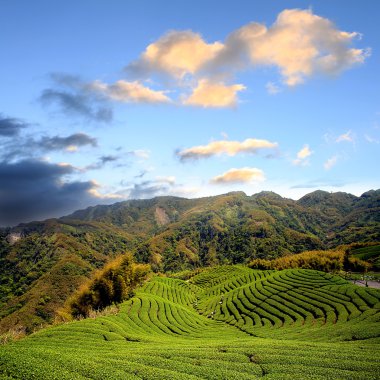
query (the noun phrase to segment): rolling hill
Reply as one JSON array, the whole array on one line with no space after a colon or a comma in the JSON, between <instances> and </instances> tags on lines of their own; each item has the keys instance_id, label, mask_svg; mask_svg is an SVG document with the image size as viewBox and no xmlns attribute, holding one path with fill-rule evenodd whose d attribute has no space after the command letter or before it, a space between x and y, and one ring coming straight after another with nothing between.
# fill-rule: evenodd
<instances>
[{"instance_id":1,"label":"rolling hill","mask_svg":"<svg viewBox=\"0 0 380 380\"><path fill-rule=\"evenodd\" d=\"M0 230L0 265L3 270L0 274L0 333L16 327L25 327L28 333L53 321L57 310L75 290L110 259L127 251L132 252L137 261L150 264L155 271L171 272L213 265L247 263L256 258L270 259L309 250L323 249L354 242L380 241L380 190L366 192L360 197L344 193L313 192L296 201L284 198L272 192L264 192L248 196L241 192L197 199L186 199L175 197L160 197L148 200L133 200L87 208L62 218L24 224Z\"/></svg>"},{"instance_id":2,"label":"rolling hill","mask_svg":"<svg viewBox=\"0 0 380 380\"><path fill-rule=\"evenodd\" d=\"M135 296L122 304L118 314L64 324L45 329L22 340L0 347L0 379L6 379L176 379L330 379L380 379L380 369L378 359L380 352L380 291L356 287L339 277L311 270L260 271L237 265L206 269L186 280L156 276L135 291Z\"/></svg>"}]
</instances>

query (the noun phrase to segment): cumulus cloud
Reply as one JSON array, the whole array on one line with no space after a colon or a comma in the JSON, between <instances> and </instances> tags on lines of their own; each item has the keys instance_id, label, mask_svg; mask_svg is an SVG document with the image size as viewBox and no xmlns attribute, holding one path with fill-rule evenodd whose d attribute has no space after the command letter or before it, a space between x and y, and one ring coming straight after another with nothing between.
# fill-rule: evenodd
<instances>
[{"instance_id":1,"label":"cumulus cloud","mask_svg":"<svg viewBox=\"0 0 380 380\"><path fill-rule=\"evenodd\" d=\"M43 91L40 98L43 103L56 105L66 114L85 117L86 119L107 122L112 119L112 111L107 102L112 101L131 103L169 103L187 106L212 107L220 108L237 106L238 102L238 93L246 88L244 84L236 84L234 77L243 70L250 70L262 67L272 67L279 71L282 82L288 86L298 85L315 75L335 75L358 64L362 64L370 54L370 50L351 47L360 36L360 33L341 31L329 19L313 14L312 10L287 9L279 13L274 23L270 26L255 22L244 25L230 33L224 41L206 41L200 34L190 30L181 31L171 30L147 46L137 59L124 67L129 80L120 79L114 83L105 83L99 80L84 82L80 77L60 73L50 75L55 85ZM266 85L268 93L274 95L282 89L273 81L269 81ZM153 89L151 83L158 83L170 91Z\"/></svg>"},{"instance_id":2,"label":"cumulus cloud","mask_svg":"<svg viewBox=\"0 0 380 380\"><path fill-rule=\"evenodd\" d=\"M15 163L11 163L4 161L0 162L0 225L14 225L18 223L60 216L73 211L78 208L92 204L99 201L90 193L94 189L98 186L92 181L68 181L66 177L76 172L76 170L73 166L66 164L55 164L37 160L23 160Z\"/></svg>"},{"instance_id":3,"label":"cumulus cloud","mask_svg":"<svg viewBox=\"0 0 380 380\"><path fill-rule=\"evenodd\" d=\"M354 142L354 138L350 129L349 131L337 137L336 141L337 143L344 142Z\"/></svg>"},{"instance_id":4,"label":"cumulus cloud","mask_svg":"<svg viewBox=\"0 0 380 380\"><path fill-rule=\"evenodd\" d=\"M352 47L354 41L360 39L360 34L356 32L347 32L339 29L329 19L313 14L312 10L287 9L279 13L273 25L269 26L256 22L252 22L232 31L224 41L207 42L201 35L192 31L171 31L149 45L137 60L127 65L126 70L129 75L136 78L159 77L163 73L179 83L181 92L183 86L191 86L194 82L198 83L190 96L182 103L186 105L195 105L205 107L228 107L237 103L237 92L245 88L242 84L227 84L237 72L264 67L272 67L277 68L284 83L289 86L299 85L314 75L335 75L358 64L362 64L370 54L370 49L361 49ZM280 89L274 82L268 82L266 86L270 94L278 93Z\"/></svg>"},{"instance_id":5,"label":"cumulus cloud","mask_svg":"<svg viewBox=\"0 0 380 380\"><path fill-rule=\"evenodd\" d=\"M247 49L252 65L266 65L278 67L285 83L290 86L303 83L306 78L318 73L331 74L336 74L356 64L363 63L369 52L369 50L350 48L350 45L354 39L358 37L358 33L354 32L350 33L340 30L329 20L314 14L309 10L292 9L282 11L275 22L270 28L258 23L251 23L234 32L234 42L239 41L242 48Z\"/></svg>"},{"instance_id":6,"label":"cumulus cloud","mask_svg":"<svg viewBox=\"0 0 380 380\"><path fill-rule=\"evenodd\" d=\"M207 79L201 79L198 83L197 87L194 88L190 96L184 99L183 104L187 105L198 106L205 107L203 108L215 107L219 108L224 107L231 107L236 106L237 102L237 92L245 89L246 87L240 84L227 85L222 82L212 82Z\"/></svg>"},{"instance_id":7,"label":"cumulus cloud","mask_svg":"<svg viewBox=\"0 0 380 380\"><path fill-rule=\"evenodd\" d=\"M127 82L129 81L120 80L115 83L110 85L109 85L100 81L93 82L90 86L93 90L113 100L121 102L132 103L167 103L171 101L169 97L165 95L164 91L157 91L145 86L137 81Z\"/></svg>"},{"instance_id":8,"label":"cumulus cloud","mask_svg":"<svg viewBox=\"0 0 380 380\"><path fill-rule=\"evenodd\" d=\"M336 155L334 155L325 162L324 165L325 170L329 170L334 166L335 166L338 160L338 156Z\"/></svg>"},{"instance_id":9,"label":"cumulus cloud","mask_svg":"<svg viewBox=\"0 0 380 380\"><path fill-rule=\"evenodd\" d=\"M224 173L213 178L210 182L214 184L245 183L261 182L265 180L264 174L262 170L255 168L244 167L239 169L233 168Z\"/></svg>"},{"instance_id":10,"label":"cumulus cloud","mask_svg":"<svg viewBox=\"0 0 380 380\"><path fill-rule=\"evenodd\" d=\"M308 157L312 155L314 153L310 150L309 145L304 145L304 147L297 153L297 157L293 162L294 165L303 166L305 166L309 164Z\"/></svg>"},{"instance_id":11,"label":"cumulus cloud","mask_svg":"<svg viewBox=\"0 0 380 380\"><path fill-rule=\"evenodd\" d=\"M204 65L214 59L223 46L220 42L215 42L210 44L206 43L200 35L191 31L170 31L153 43L149 45L137 61L133 62L126 67L127 71L139 76L149 74L153 72L159 72L168 74L174 77L181 78L188 74L194 74L200 70Z\"/></svg>"},{"instance_id":12,"label":"cumulus cloud","mask_svg":"<svg viewBox=\"0 0 380 380\"><path fill-rule=\"evenodd\" d=\"M7 117L1 114L0 115L0 137L13 137L17 136L22 129L26 128L29 124L19 119L15 118Z\"/></svg>"},{"instance_id":13,"label":"cumulus cloud","mask_svg":"<svg viewBox=\"0 0 380 380\"><path fill-rule=\"evenodd\" d=\"M230 156L234 156L240 153L246 153L253 154L257 153L260 149L270 149L277 148L278 144L275 142L271 142L267 140L255 139L249 139L242 141L243 142L225 140L213 141L206 145L202 146L197 146L180 151L176 153L180 160L184 161L210 157L216 155L226 154Z\"/></svg>"}]
</instances>

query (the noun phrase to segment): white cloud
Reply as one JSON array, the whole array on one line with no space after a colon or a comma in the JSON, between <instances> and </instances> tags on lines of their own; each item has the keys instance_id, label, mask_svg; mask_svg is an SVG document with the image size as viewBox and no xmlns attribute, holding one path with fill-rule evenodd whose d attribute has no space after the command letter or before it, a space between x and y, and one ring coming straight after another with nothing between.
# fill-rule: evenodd
<instances>
[{"instance_id":1,"label":"white cloud","mask_svg":"<svg viewBox=\"0 0 380 380\"><path fill-rule=\"evenodd\" d=\"M314 75L336 75L347 69L364 62L370 54L370 49L361 49L352 47L353 43L360 38L360 33L342 31L329 19L313 14L312 10L286 9L279 13L275 22L270 26L253 22L245 25L231 32L224 41L206 42L201 35L192 31L170 31L147 46L138 59L126 66L126 71L134 78L151 78L162 80L162 73L165 77L163 83L167 84L168 77L173 79L174 83L170 82L179 92L183 105L193 105L205 107L234 107L238 101L237 93L246 88L243 84L232 84L231 81L238 72L265 67L276 67L280 73L283 83L289 86L299 85ZM120 81L108 88L109 96L121 101L135 101L164 102L170 101L163 91L155 91L145 87L141 88L140 82L130 82ZM265 87L270 95L277 93L282 89L271 80ZM189 90L193 91L190 96L185 97Z\"/></svg>"},{"instance_id":2,"label":"white cloud","mask_svg":"<svg viewBox=\"0 0 380 380\"><path fill-rule=\"evenodd\" d=\"M110 85L99 81L95 81L90 85L91 89L102 94L111 99L117 101L121 102L134 103L166 103L171 102L171 99L165 95L164 91L159 91L153 90L143 85L137 81L129 82L122 80L120 80L115 83Z\"/></svg>"},{"instance_id":3,"label":"white cloud","mask_svg":"<svg viewBox=\"0 0 380 380\"><path fill-rule=\"evenodd\" d=\"M214 184L242 183L247 183L260 182L265 181L264 173L261 169L245 167L239 169L233 168L224 173L213 178L210 182Z\"/></svg>"},{"instance_id":4,"label":"white cloud","mask_svg":"<svg viewBox=\"0 0 380 380\"><path fill-rule=\"evenodd\" d=\"M366 134L364 136L367 142L372 143L380 144L378 143L380 143L379 140L372 137Z\"/></svg>"},{"instance_id":5,"label":"white cloud","mask_svg":"<svg viewBox=\"0 0 380 380\"><path fill-rule=\"evenodd\" d=\"M329 170L334 166L335 166L338 160L338 156L336 155L334 155L325 162L324 165L325 170Z\"/></svg>"},{"instance_id":6,"label":"white cloud","mask_svg":"<svg viewBox=\"0 0 380 380\"><path fill-rule=\"evenodd\" d=\"M250 138L243 141L242 142L225 140L213 141L206 145L192 147L178 152L177 155L182 161L203 158L207 158L216 155L226 154L230 156L234 156L240 153L248 153L253 154L257 152L262 149L271 149L279 147L277 142L271 142L267 140L255 139Z\"/></svg>"},{"instance_id":7,"label":"white cloud","mask_svg":"<svg viewBox=\"0 0 380 380\"><path fill-rule=\"evenodd\" d=\"M174 185L176 183L176 179L175 176L157 176L155 180L159 183L166 183L172 185Z\"/></svg>"},{"instance_id":8,"label":"white cloud","mask_svg":"<svg viewBox=\"0 0 380 380\"><path fill-rule=\"evenodd\" d=\"M123 196L120 195L115 193L110 192L106 191L108 190L95 180L91 180L90 182L92 186L88 191L89 194L94 197L98 199L106 200L119 199L123 199ZM103 190L104 191L99 191L99 190Z\"/></svg>"},{"instance_id":9,"label":"white cloud","mask_svg":"<svg viewBox=\"0 0 380 380\"><path fill-rule=\"evenodd\" d=\"M350 129L349 131L337 137L336 141L337 143L344 142L354 142L354 138Z\"/></svg>"},{"instance_id":10,"label":"white cloud","mask_svg":"<svg viewBox=\"0 0 380 380\"><path fill-rule=\"evenodd\" d=\"M99 192L100 191L96 188L93 188L88 190L88 193L94 197L97 198L105 200L109 200L114 199L114 200L118 199L122 199L124 198L123 196L119 194L109 193L104 193L106 194Z\"/></svg>"},{"instance_id":11,"label":"white cloud","mask_svg":"<svg viewBox=\"0 0 380 380\"><path fill-rule=\"evenodd\" d=\"M127 154L134 156L138 158L146 160L150 158L150 156L151 152L149 150L141 149L135 149L137 150L129 151L128 150Z\"/></svg>"},{"instance_id":12,"label":"white cloud","mask_svg":"<svg viewBox=\"0 0 380 380\"><path fill-rule=\"evenodd\" d=\"M306 78L318 73L331 74L336 74L356 64L362 63L369 54L369 50L349 48L354 39L358 37L358 33L354 32L350 33L339 30L330 20L313 14L311 10L290 9L283 11L279 14L275 23L269 28L257 23L251 23L244 26L234 33L233 43L240 42L248 51L252 64L273 65L278 67L287 85L293 86L304 82Z\"/></svg>"},{"instance_id":13,"label":"white cloud","mask_svg":"<svg viewBox=\"0 0 380 380\"><path fill-rule=\"evenodd\" d=\"M268 82L266 85L266 89L269 94L272 95L279 94L277 93L281 92L281 88L279 86L272 82Z\"/></svg>"},{"instance_id":14,"label":"white cloud","mask_svg":"<svg viewBox=\"0 0 380 380\"><path fill-rule=\"evenodd\" d=\"M313 14L312 10L286 9L279 14L274 24L270 27L254 22L244 25L230 34L224 43L217 41L209 44L198 34L191 31L171 31L148 46L138 60L127 66L127 70L136 74L160 72L164 72L176 78L183 78L186 74L194 75L208 71L212 74L222 72L227 76L245 67L261 65L278 67L285 83L290 86L302 83L306 78L318 73L331 74L336 74L357 64L363 63L370 53L369 49L358 49L350 47L354 40L359 39L360 34L356 32L348 32L340 30L329 19Z\"/></svg>"},{"instance_id":15,"label":"white cloud","mask_svg":"<svg viewBox=\"0 0 380 380\"><path fill-rule=\"evenodd\" d=\"M128 66L127 70L138 73L144 73L153 71L163 72L171 75L174 77L181 78L187 74L194 74L198 71L208 62L215 58L216 54L222 49L223 45L219 42L215 42L210 44L206 43L200 35L191 31L171 31L157 40L157 41L149 45L139 59Z\"/></svg>"},{"instance_id":16,"label":"white cloud","mask_svg":"<svg viewBox=\"0 0 380 380\"><path fill-rule=\"evenodd\" d=\"M309 145L306 144L297 154L297 157L294 161L293 159L293 164L296 165L301 166L305 166L309 164L308 159L308 158L314 153L310 150Z\"/></svg>"},{"instance_id":17,"label":"white cloud","mask_svg":"<svg viewBox=\"0 0 380 380\"><path fill-rule=\"evenodd\" d=\"M192 94L188 98L184 99L183 104L187 105L198 106L205 107L203 108L215 107L219 108L224 107L231 107L236 106L237 102L237 92L245 89L246 87L240 84L226 85L221 82L212 82L206 79L201 79L198 83L197 87L194 88Z\"/></svg>"}]
</instances>

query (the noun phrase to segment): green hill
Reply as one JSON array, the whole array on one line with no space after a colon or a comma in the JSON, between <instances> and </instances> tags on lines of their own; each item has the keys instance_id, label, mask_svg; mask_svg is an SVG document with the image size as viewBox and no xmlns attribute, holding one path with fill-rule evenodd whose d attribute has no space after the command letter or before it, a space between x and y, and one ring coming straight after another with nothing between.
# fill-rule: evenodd
<instances>
[{"instance_id":1,"label":"green hill","mask_svg":"<svg viewBox=\"0 0 380 380\"><path fill-rule=\"evenodd\" d=\"M178 221L168 224L164 230L157 233L138 247L135 253L137 259L151 263L158 270L171 271L215 264L247 262L255 258L274 258L288 254L298 253L307 250L321 249L354 242L380 241L380 209L378 205L380 197L380 190L358 197L343 193L332 194L325 192L316 192L302 198L298 201L283 198L272 192L263 192L249 197L242 193L232 193L216 197L198 200L197 205L179 215Z\"/></svg>"},{"instance_id":2,"label":"green hill","mask_svg":"<svg viewBox=\"0 0 380 380\"><path fill-rule=\"evenodd\" d=\"M284 198L272 192L262 192L249 197L241 192L197 199L186 199L175 197L162 197L146 200L134 200L80 210L63 218L25 224L0 230L0 299L0 333L17 326L26 328L30 332L53 321L57 310L78 287L90 277L94 271L116 256L126 251L131 251L138 262L149 263L155 271L170 272L214 265L247 263L255 259L272 259L308 250L318 250L354 242L380 242L380 190L368 192L359 197L344 193L313 192L296 201Z\"/></svg>"},{"instance_id":3,"label":"green hill","mask_svg":"<svg viewBox=\"0 0 380 380\"><path fill-rule=\"evenodd\" d=\"M44 222L37 222L15 228L10 234L8 230L1 235L0 244L0 333L13 328L26 328L27 333L33 332L34 329L53 322L57 309L62 306L66 299L88 279L96 269L103 267L108 260L132 247L135 238L119 228L95 222L72 221L64 224L57 220L51 220ZM9 236L17 237L17 241L11 242Z\"/></svg>"},{"instance_id":4,"label":"green hill","mask_svg":"<svg viewBox=\"0 0 380 380\"><path fill-rule=\"evenodd\" d=\"M380 369L378 359L380 352L380 292L355 286L338 277L311 270L260 271L241 266L223 266L205 270L187 280L156 276L135 292L135 296L122 304L117 315L79 321L48 328L19 341L0 347L0 378L5 379L187 379L257 379L380 379Z\"/></svg>"}]
</instances>

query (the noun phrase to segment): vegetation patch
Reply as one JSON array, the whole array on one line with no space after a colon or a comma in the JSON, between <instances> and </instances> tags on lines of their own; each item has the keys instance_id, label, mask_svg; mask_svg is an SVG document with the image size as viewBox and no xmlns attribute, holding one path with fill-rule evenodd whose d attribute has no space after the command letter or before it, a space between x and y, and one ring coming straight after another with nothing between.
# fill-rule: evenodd
<instances>
[{"instance_id":1,"label":"vegetation patch","mask_svg":"<svg viewBox=\"0 0 380 380\"><path fill-rule=\"evenodd\" d=\"M380 352L380 292L374 289L360 288L339 277L319 271L302 269L272 270L255 270L239 265L208 268L185 279L156 276L134 290L134 296L121 304L118 313L63 324L42 330L24 339L0 347L0 378L23 379L152 379L258 379L264 377L270 379L380 379L380 370L378 359Z\"/></svg>"},{"instance_id":2,"label":"vegetation patch","mask_svg":"<svg viewBox=\"0 0 380 380\"><path fill-rule=\"evenodd\" d=\"M371 264L351 254L350 249L351 248L344 247L333 250L329 250L325 251L321 250L315 251L308 251L297 254L280 257L272 260L262 259L257 259L253 260L249 263L249 267L256 269L272 269L279 270L291 268L296 268L313 269L328 272L350 271L357 272L366 272L371 266Z\"/></svg>"},{"instance_id":3,"label":"vegetation patch","mask_svg":"<svg viewBox=\"0 0 380 380\"><path fill-rule=\"evenodd\" d=\"M92 314L99 312L113 304L117 304L130 297L134 288L145 280L151 270L149 265L139 264L135 264L131 254L127 253L120 256L109 263L101 270L96 273L93 279L86 283L82 287L68 302L67 307L59 312L59 315L64 316L68 313L76 318L81 317L88 317Z\"/></svg>"}]
</instances>

